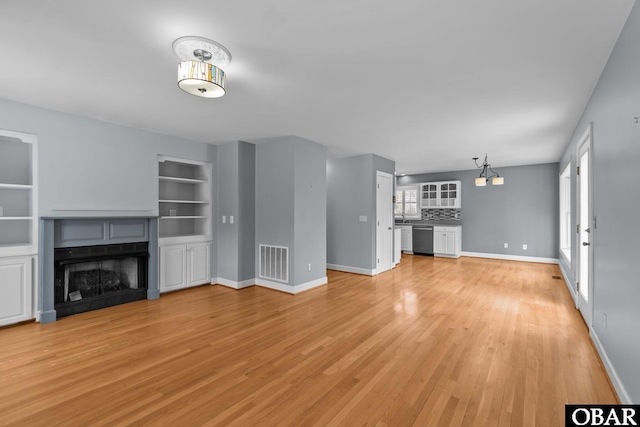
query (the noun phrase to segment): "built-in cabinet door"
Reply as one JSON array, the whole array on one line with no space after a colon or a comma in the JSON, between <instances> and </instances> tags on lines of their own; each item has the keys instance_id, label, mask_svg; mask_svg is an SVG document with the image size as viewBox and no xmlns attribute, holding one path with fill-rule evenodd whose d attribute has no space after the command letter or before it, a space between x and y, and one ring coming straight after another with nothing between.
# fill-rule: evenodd
<instances>
[{"instance_id":1,"label":"built-in cabinet door","mask_svg":"<svg viewBox=\"0 0 640 427\"><path fill-rule=\"evenodd\" d=\"M445 247L444 249L444 253L452 255L455 255L457 252L456 242L457 238L457 233L453 232L446 232L444 236L444 243Z\"/></svg>"},{"instance_id":2,"label":"built-in cabinet door","mask_svg":"<svg viewBox=\"0 0 640 427\"><path fill-rule=\"evenodd\" d=\"M434 253L444 253L445 249L445 233L440 231L434 231Z\"/></svg>"},{"instance_id":3,"label":"built-in cabinet door","mask_svg":"<svg viewBox=\"0 0 640 427\"><path fill-rule=\"evenodd\" d=\"M443 182L439 184L439 201L438 206L445 208L460 208L459 182L453 181L455 182Z\"/></svg>"},{"instance_id":4,"label":"built-in cabinet door","mask_svg":"<svg viewBox=\"0 0 640 427\"><path fill-rule=\"evenodd\" d=\"M401 231L401 250L404 251L408 252L412 252L412 229L409 227L403 227Z\"/></svg>"},{"instance_id":5,"label":"built-in cabinet door","mask_svg":"<svg viewBox=\"0 0 640 427\"><path fill-rule=\"evenodd\" d=\"M210 283L211 280L210 275L210 243L201 243L199 244L191 244L187 245L188 251L188 261L189 265L188 276L188 286L200 285L206 283Z\"/></svg>"},{"instance_id":6,"label":"built-in cabinet door","mask_svg":"<svg viewBox=\"0 0 640 427\"><path fill-rule=\"evenodd\" d=\"M455 227L434 227L434 255L439 256L458 258L461 254L461 229L460 225Z\"/></svg>"},{"instance_id":7,"label":"built-in cabinet door","mask_svg":"<svg viewBox=\"0 0 640 427\"><path fill-rule=\"evenodd\" d=\"M17 257L15 258L6 258L0 259L0 326L7 325L27 320L33 318L32 307L32 257Z\"/></svg>"},{"instance_id":8,"label":"built-in cabinet door","mask_svg":"<svg viewBox=\"0 0 640 427\"><path fill-rule=\"evenodd\" d=\"M186 245L175 245L160 247L160 290L161 292L185 288L187 285L187 249Z\"/></svg>"}]
</instances>

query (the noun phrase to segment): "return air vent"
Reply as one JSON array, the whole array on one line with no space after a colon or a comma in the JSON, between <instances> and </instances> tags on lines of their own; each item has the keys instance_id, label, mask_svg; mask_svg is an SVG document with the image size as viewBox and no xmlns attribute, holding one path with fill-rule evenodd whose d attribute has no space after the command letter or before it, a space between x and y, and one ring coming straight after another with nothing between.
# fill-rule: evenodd
<instances>
[{"instance_id":1,"label":"return air vent","mask_svg":"<svg viewBox=\"0 0 640 427\"><path fill-rule=\"evenodd\" d=\"M267 245L259 244L259 277L262 278L288 283L289 266L288 253L289 248L287 247Z\"/></svg>"}]
</instances>

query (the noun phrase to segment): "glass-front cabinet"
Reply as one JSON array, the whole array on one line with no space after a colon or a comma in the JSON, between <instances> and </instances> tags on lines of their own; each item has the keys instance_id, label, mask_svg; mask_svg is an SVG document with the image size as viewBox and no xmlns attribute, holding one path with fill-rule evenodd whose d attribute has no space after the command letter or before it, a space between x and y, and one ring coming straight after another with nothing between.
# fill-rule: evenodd
<instances>
[{"instance_id":1,"label":"glass-front cabinet","mask_svg":"<svg viewBox=\"0 0 640 427\"><path fill-rule=\"evenodd\" d=\"M422 203L422 208L433 208L438 207L438 183L425 183L421 185Z\"/></svg>"},{"instance_id":2,"label":"glass-front cabinet","mask_svg":"<svg viewBox=\"0 0 640 427\"><path fill-rule=\"evenodd\" d=\"M441 182L433 182L423 183L420 185L421 191L421 204L422 208L461 208L461 181L443 181Z\"/></svg>"},{"instance_id":3,"label":"glass-front cabinet","mask_svg":"<svg viewBox=\"0 0 640 427\"><path fill-rule=\"evenodd\" d=\"M460 207L460 199L458 196L459 189L460 187L460 183L456 181L451 182L445 182L439 183L440 207L447 208L456 208Z\"/></svg>"}]
</instances>

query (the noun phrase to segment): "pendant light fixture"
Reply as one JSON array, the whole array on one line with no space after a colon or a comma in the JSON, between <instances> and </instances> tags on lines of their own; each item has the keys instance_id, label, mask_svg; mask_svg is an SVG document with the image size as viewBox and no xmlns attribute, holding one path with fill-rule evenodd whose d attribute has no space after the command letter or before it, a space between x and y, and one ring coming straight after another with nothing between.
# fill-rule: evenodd
<instances>
[{"instance_id":1,"label":"pendant light fixture","mask_svg":"<svg viewBox=\"0 0 640 427\"><path fill-rule=\"evenodd\" d=\"M479 176L479 177L475 179L475 185L478 186L486 186L486 185L490 178L492 185L504 185L504 177L501 177L498 173L493 170L487 160L487 156L485 153L485 158L482 165L478 165L477 161L478 159L477 157L473 158L477 168L482 169L482 171ZM489 170L493 174L489 176Z\"/></svg>"},{"instance_id":2,"label":"pendant light fixture","mask_svg":"<svg viewBox=\"0 0 640 427\"><path fill-rule=\"evenodd\" d=\"M173 44L173 50L182 61L178 67L178 85L183 91L196 96L208 98L217 98L223 96L226 92L225 86L226 80L225 74L222 68L226 67L231 61L231 55L225 47L215 41L196 36L187 36L175 40Z\"/></svg>"}]
</instances>

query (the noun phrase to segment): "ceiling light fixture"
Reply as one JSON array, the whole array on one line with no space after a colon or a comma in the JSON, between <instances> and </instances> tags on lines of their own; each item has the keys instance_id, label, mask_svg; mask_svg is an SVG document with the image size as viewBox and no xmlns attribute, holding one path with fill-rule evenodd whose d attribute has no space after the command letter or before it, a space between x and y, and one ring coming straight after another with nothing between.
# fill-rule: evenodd
<instances>
[{"instance_id":1,"label":"ceiling light fixture","mask_svg":"<svg viewBox=\"0 0 640 427\"><path fill-rule=\"evenodd\" d=\"M504 185L504 177L500 177L500 175L492 169L490 164L487 161L487 156L485 153L485 158L482 165L478 165L477 161L478 159L477 157L473 158L477 168L482 169L479 177L475 179L475 186L486 186L486 184L491 178L492 185ZM489 170L493 174L489 176Z\"/></svg>"},{"instance_id":2,"label":"ceiling light fixture","mask_svg":"<svg viewBox=\"0 0 640 427\"><path fill-rule=\"evenodd\" d=\"M178 67L178 85L183 91L196 96L208 98L217 98L223 96L226 92L225 86L226 78L222 68L229 64L231 60L231 55L225 47L214 41L200 37L188 36L175 40L173 44L173 50L182 61Z\"/></svg>"}]
</instances>

